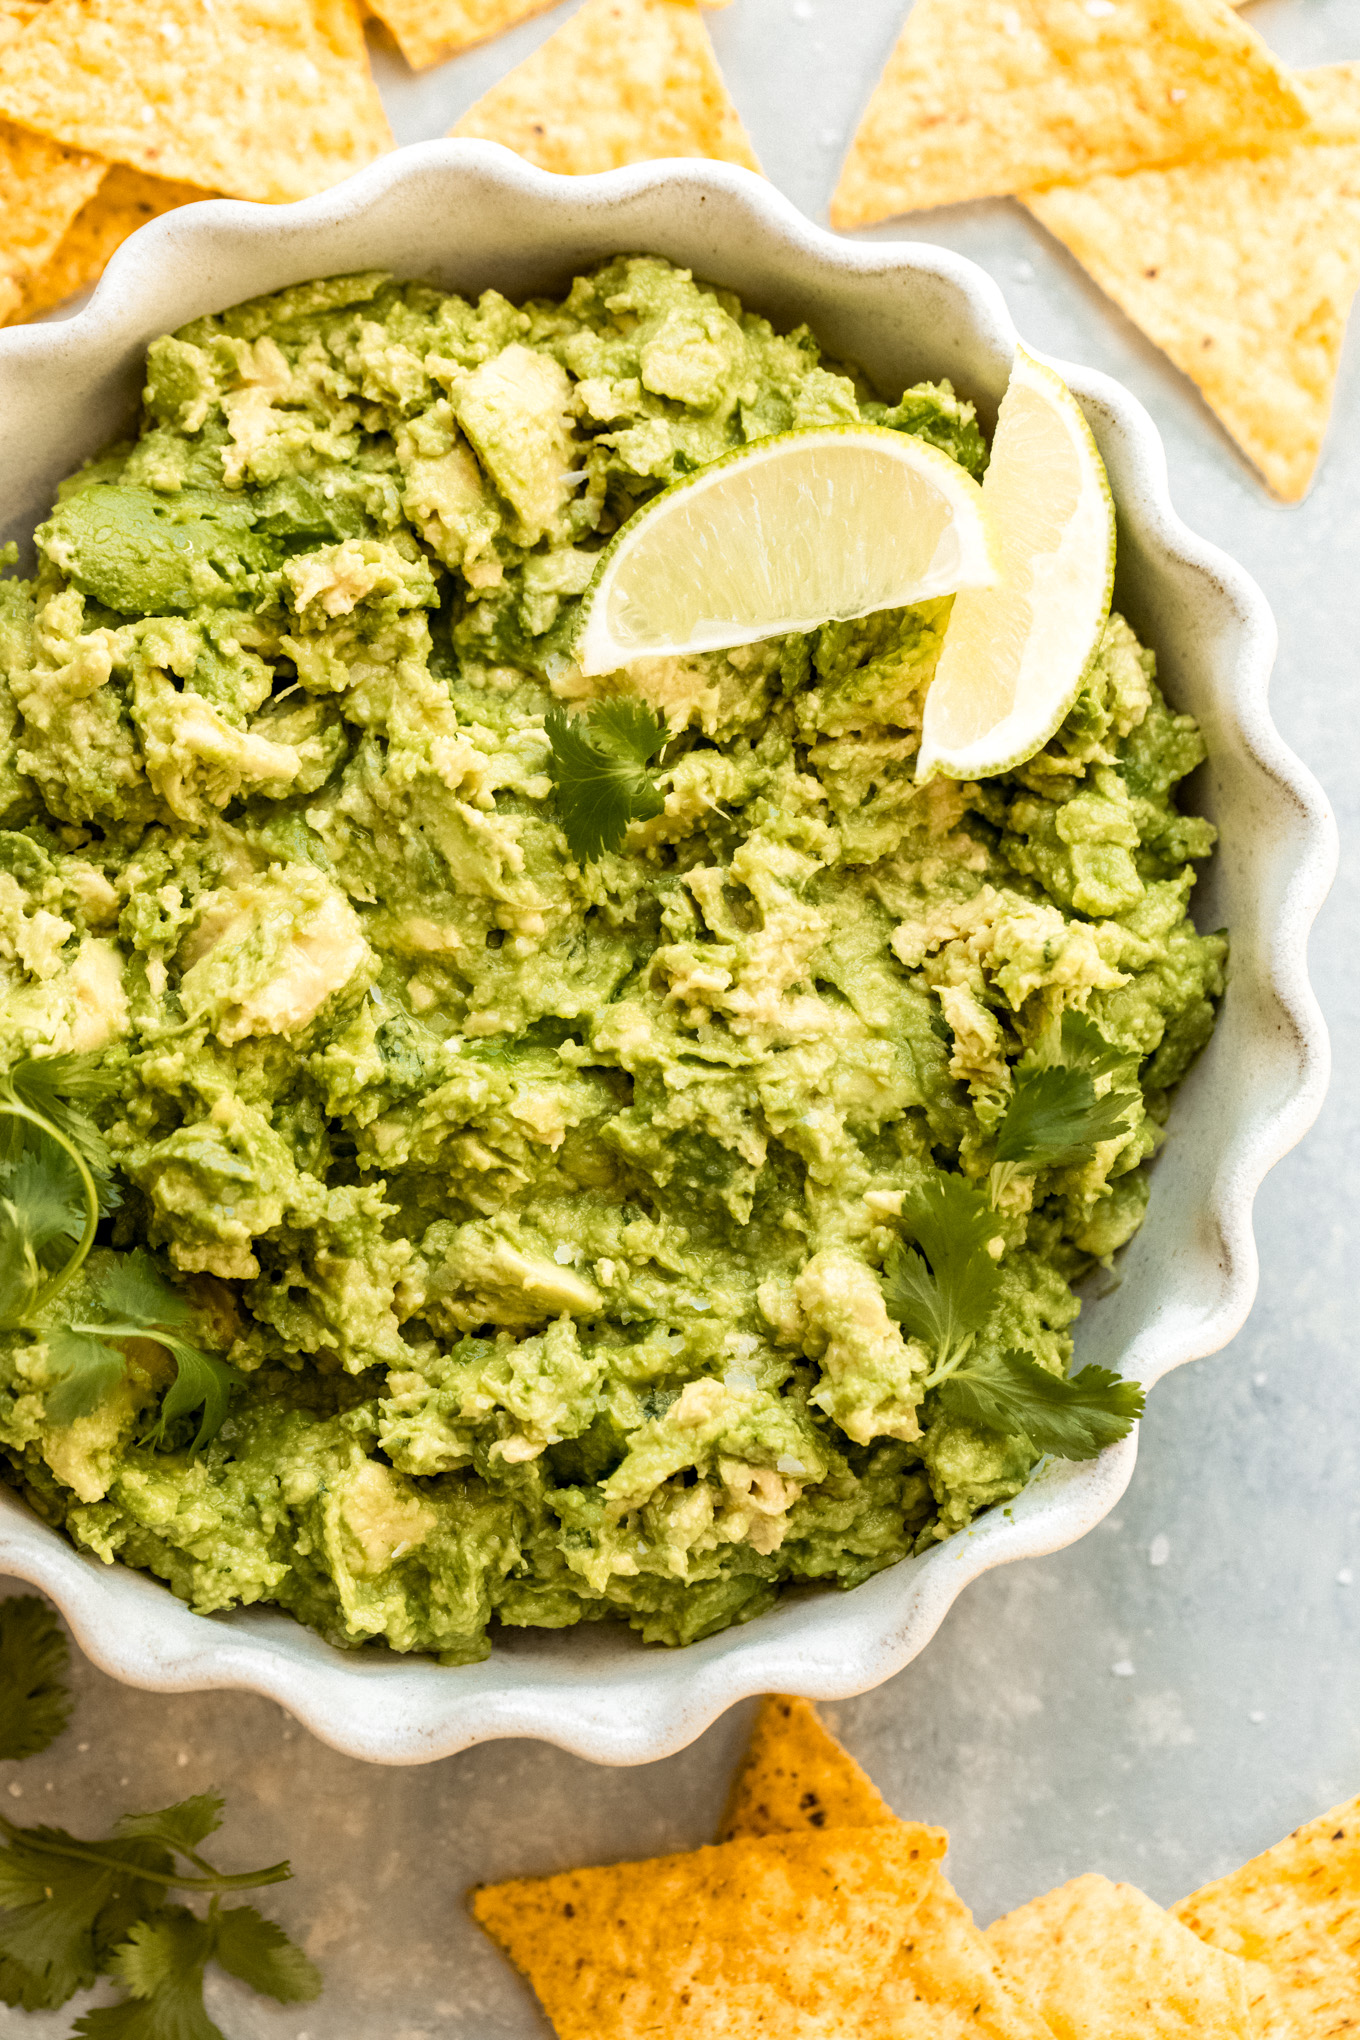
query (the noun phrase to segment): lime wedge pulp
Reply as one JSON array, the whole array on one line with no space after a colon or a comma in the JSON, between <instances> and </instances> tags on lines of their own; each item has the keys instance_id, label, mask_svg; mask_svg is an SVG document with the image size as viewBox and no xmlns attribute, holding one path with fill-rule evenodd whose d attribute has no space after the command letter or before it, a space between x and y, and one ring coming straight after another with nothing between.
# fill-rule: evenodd
<instances>
[{"instance_id":1,"label":"lime wedge pulp","mask_svg":"<svg viewBox=\"0 0 1360 2040\"><path fill-rule=\"evenodd\" d=\"M849 425L783 433L734 450L668 488L637 511L608 543L583 598L574 641L575 656L585 675L611 672L643 656L675 655L727 648L988 584L996 570L980 486L959 464L921 439L883 427Z\"/></svg>"},{"instance_id":2,"label":"lime wedge pulp","mask_svg":"<svg viewBox=\"0 0 1360 2040\"><path fill-rule=\"evenodd\" d=\"M922 781L937 773L960 779L984 778L1015 767L1044 746L1070 709L1109 612L1115 563L1115 515L1109 484L1097 447L1075 397L1055 372L1018 348L982 486L983 502L998 550L999 576L989 587L964 589L953 605L935 674L927 694L917 772Z\"/></svg>"}]
</instances>

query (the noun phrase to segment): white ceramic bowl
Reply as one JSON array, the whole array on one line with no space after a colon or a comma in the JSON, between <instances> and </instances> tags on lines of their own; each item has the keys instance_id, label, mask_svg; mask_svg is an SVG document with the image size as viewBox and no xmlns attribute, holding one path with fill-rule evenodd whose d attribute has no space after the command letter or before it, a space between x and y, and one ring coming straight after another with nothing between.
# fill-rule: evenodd
<instances>
[{"instance_id":1,"label":"white ceramic bowl","mask_svg":"<svg viewBox=\"0 0 1360 2040\"><path fill-rule=\"evenodd\" d=\"M333 191L282 210L217 200L148 225L116 254L90 306L73 319L0 334L0 472L6 535L24 539L48 508L55 483L122 426L135 405L145 344L190 318L316 275L381 266L473 294L490 285L512 295L557 288L581 268L617 252L657 252L732 290L780 323L808 322L829 352L862 364L886 396L921 377L950 377L992 423L1018 339L997 286L968 260L927 245L846 242L815 229L759 177L724 165L670 162L575 181L542 174L493 144L443 141L400 150ZM1274 731L1266 701L1277 635L1265 599L1243 570L1183 526L1169 502L1163 447L1145 410L1108 376L1055 362L1079 396L1108 467L1119 512L1118 605L1153 647L1171 700L1200 718L1211 750L1194 798L1222 827L1222 844L1198 891L1199 918L1233 932L1231 981L1215 1037L1178 1097L1146 1224L1123 1258L1123 1284L1084 1316L1078 1354L1147 1382L1228 1342L1247 1317L1258 1279L1250 1211L1261 1178L1313 1122L1328 1080L1327 1035L1306 978L1305 939L1335 868L1336 832L1322 792ZM197 1617L152 1578L80 1554L7 1491L0 1492L0 1566L50 1593L91 1659L119 1679L157 1690L239 1687L273 1696L325 1742L356 1756L394 1764L431 1760L487 1738L532 1735L609 1764L652 1760L681 1747L738 1698L774 1689L830 1699L863 1691L897 1671L923 1647L964 1585L990 1567L1071 1544L1107 1514L1129 1482L1137 1449L1133 1436L1095 1462L1043 1468L1011 1510L849 1592L798 1590L759 1620L676 1652L650 1649L614 1626L503 1634L486 1663L455 1670L373 1649L349 1656L274 1610Z\"/></svg>"}]
</instances>

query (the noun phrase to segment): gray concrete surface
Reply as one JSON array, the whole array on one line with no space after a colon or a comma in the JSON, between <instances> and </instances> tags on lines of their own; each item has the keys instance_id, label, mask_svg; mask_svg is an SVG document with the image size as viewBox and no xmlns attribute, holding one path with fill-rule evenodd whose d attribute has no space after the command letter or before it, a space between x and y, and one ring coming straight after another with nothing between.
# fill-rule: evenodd
<instances>
[{"instance_id":1,"label":"gray concrete surface","mask_svg":"<svg viewBox=\"0 0 1360 2040\"><path fill-rule=\"evenodd\" d=\"M1149 406L1167 441L1174 499L1188 522L1247 564L1274 602L1283 638L1273 697L1281 730L1326 782L1343 826L1343 874L1313 938L1313 974L1333 1031L1337 1074L1319 1126L1268 1180L1258 1207L1262 1286L1253 1318L1229 1351L1173 1375L1152 1399L1133 1485L1116 1514L1076 1548L984 1578L967 1592L923 1657L880 1690L834 1710L840 1732L898 1809L950 1827L952 1875L982 1921L1086 1867L1131 1879L1168 1902L1360 1786L1360 1373L1355 1356L1360 1250L1360 659L1355 618L1360 577L1360 330L1352 333L1321 478L1302 508L1274 506L1186 384L1016 207L990 203L913 220L910 233L966 252L995 275L1036 345L1115 373ZM229 1796L221 1856L233 1868L291 1853L297 1874L275 1907L325 1968L329 1990L317 2006L281 2010L213 1985L212 2010L232 2040L524 2040L547 2032L527 1994L462 1913L464 1887L491 1876L691 1846L709 1837L747 1716L738 1709L681 1756L633 1772L606 1772L537 1745L495 1744L418 1771L372 1769L327 1752L269 1703L241 1695L163 1697L124 1690L81 1664L76 1723L46 1757L0 1768L0 1805L15 1819L59 1818L92 1832L104 1817L216 1785ZM771 176L808 214L823 220L841 149L896 31L902 0L740 0L711 24L733 91ZM567 6L420 80L381 56L381 81L401 141L434 136L572 9ZM1299 64L1360 56L1360 0L1259 0L1250 17L1281 54ZM2 2039L67 2035L71 2019L0 2011Z\"/></svg>"}]
</instances>

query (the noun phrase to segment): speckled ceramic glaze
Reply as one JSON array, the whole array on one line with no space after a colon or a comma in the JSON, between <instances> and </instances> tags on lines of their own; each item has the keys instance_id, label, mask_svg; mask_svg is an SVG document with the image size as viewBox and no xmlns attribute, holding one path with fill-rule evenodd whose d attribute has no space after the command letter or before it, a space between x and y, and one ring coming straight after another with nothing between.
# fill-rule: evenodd
<instances>
[{"instance_id":1,"label":"speckled ceramic glaze","mask_svg":"<svg viewBox=\"0 0 1360 2040\"><path fill-rule=\"evenodd\" d=\"M0 334L0 473L5 535L25 540L61 477L122 427L135 407L146 343L191 318L313 276L380 266L474 295L490 285L510 295L560 289L575 272L616 252L657 252L728 288L779 323L808 322L828 352L860 363L886 396L923 377L949 377L992 423L1018 339L999 290L979 267L931 245L846 242L815 229L759 177L722 164L662 163L579 180L546 176L493 144L441 141L399 151L333 191L286 209L215 200L155 220L118 251L91 303L75 318ZM1327 1036L1306 976L1306 936L1334 872L1336 831L1321 789L1276 734L1266 701L1276 633L1264 596L1240 567L1184 527L1171 506L1161 440L1140 404L1107 376L1055 361L1081 401L1108 468L1120 518L1116 603L1155 652L1170 700L1199 717L1211 750L1190 797L1221 826L1222 844L1196 892L1197 919L1233 931L1231 979L1215 1037L1178 1095L1146 1223L1122 1258L1122 1284L1084 1312L1077 1352L1145 1382L1223 1346L1245 1321L1258 1281L1251 1206L1264 1174L1312 1124L1328 1081ZM830 1699L866 1690L898 1670L925 1646L958 1593L985 1569L1073 1543L1109 1512L1133 1474L1136 1437L1089 1463L1045 1465L1010 1509L850 1592L794 1590L768 1615L678 1652L647 1648L612 1624L558 1633L504 1632L486 1663L453 1669L375 1649L347 1655L275 1610L195 1616L153 1578L82 1555L10 1493L0 1490L0 1566L52 1595L90 1657L118 1679L161 1690L239 1687L272 1696L330 1745L371 1761L415 1764L493 1737L536 1736L605 1764L648 1762L685 1745L736 1699L771 1689Z\"/></svg>"}]
</instances>

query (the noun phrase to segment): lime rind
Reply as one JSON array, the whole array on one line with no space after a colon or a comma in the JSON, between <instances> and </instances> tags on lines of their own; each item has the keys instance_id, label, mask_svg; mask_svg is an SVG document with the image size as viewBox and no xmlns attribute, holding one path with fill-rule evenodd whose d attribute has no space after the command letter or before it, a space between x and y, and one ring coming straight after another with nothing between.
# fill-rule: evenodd
<instances>
[{"instance_id":1,"label":"lime rind","mask_svg":"<svg viewBox=\"0 0 1360 2040\"><path fill-rule=\"evenodd\" d=\"M1076 479L1076 501L1054 547L1015 559L1015 520L997 505L1008 494L1022 503L1042 503L1046 477L1016 460L1015 433L1007 445L1009 413L1004 399L983 493L995 475L989 507L1002 547L1002 574L990 589L961 597L951 616L937 670L927 695L917 775L922 782L936 775L966 780L996 776L1022 765L1049 741L1072 708L1109 614L1114 582L1116 540L1113 498L1096 442L1077 401L1059 375L1021 348L1017 352L1009 389L1039 398L1058 427L1051 452L1066 444L1071 456L1070 473L1057 474L1049 463L1048 485L1052 492ZM949 709L968 698L978 670L996 659L996 649L1014 641L1036 578L1050 582L1048 595L1036 604L1024 635L1010 710L967 743L950 743L940 732Z\"/></svg>"}]
</instances>

